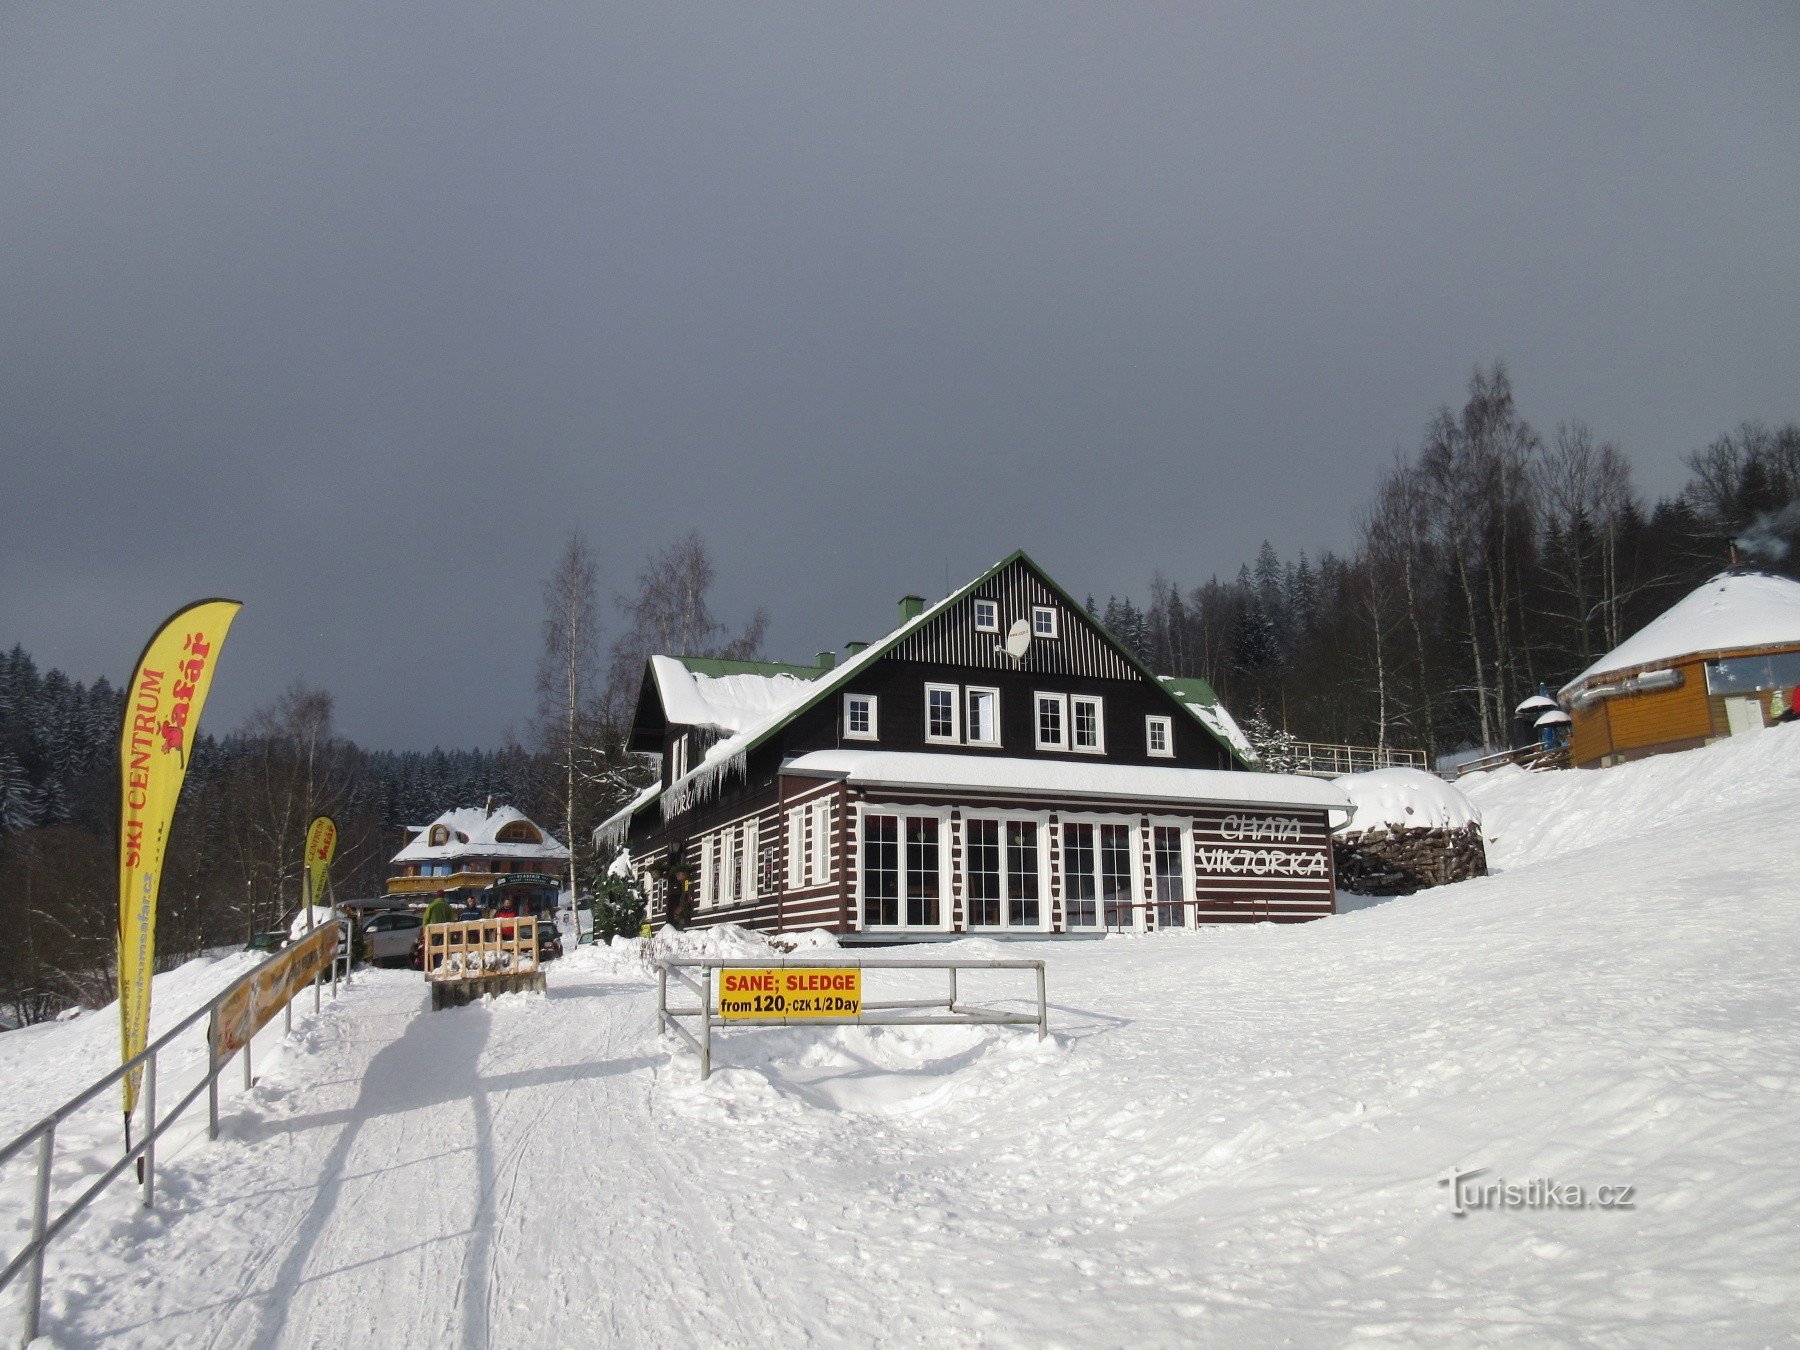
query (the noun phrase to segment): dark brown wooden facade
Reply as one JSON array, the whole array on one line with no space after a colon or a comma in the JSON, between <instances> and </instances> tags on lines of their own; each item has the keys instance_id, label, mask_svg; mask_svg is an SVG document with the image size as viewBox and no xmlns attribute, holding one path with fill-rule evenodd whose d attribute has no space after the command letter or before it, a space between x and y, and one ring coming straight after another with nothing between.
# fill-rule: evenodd
<instances>
[{"instance_id":1,"label":"dark brown wooden facade","mask_svg":"<svg viewBox=\"0 0 1800 1350\"><path fill-rule=\"evenodd\" d=\"M1334 912L1329 813L1314 783L1308 805L1268 805L1274 779L1240 768L1231 750L1021 553L842 667L820 669L805 700L772 726L727 740L728 766L698 791L695 778L671 783L674 738L689 734L688 763L696 763L717 733L670 723L649 678L634 733L634 748L663 751L663 794L619 822L649 894L652 922L733 923L765 931L827 930L874 940L923 940L954 935L1101 934L1222 922L1307 920ZM926 687L933 684L997 694L996 744L945 743L928 735ZM915 765L954 755L973 786L933 786L927 773L905 781L857 781L858 773L812 771L804 759L822 751L867 752ZM1179 778L1155 770L1210 769L1206 798L1083 792L1067 767L1099 764L1139 769L1128 781L1152 786ZM1039 746L1038 696L1097 703L1100 750ZM1034 610L1053 610L1055 636L1035 639L1020 661L996 649L1015 619L1031 623ZM874 739L847 734L846 696L874 697L878 732ZM1015 784L1032 776L1031 765L1058 766L1054 786ZM992 785L967 765L1001 760ZM1162 740L1153 746L1150 719L1161 723Z\"/></svg>"}]
</instances>

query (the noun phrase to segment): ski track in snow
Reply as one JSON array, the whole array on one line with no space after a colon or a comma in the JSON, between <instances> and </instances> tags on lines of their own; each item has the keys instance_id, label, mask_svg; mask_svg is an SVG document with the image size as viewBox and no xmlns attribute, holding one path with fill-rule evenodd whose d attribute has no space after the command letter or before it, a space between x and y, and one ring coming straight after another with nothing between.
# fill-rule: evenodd
<instances>
[{"instance_id":1,"label":"ski track in snow","mask_svg":"<svg viewBox=\"0 0 1800 1350\"><path fill-rule=\"evenodd\" d=\"M1257 926L1003 950L1049 960L1053 1042L1013 1029L734 1031L716 1037L713 1080L654 1034L654 986L630 957L585 948L550 968L550 991L432 1015L415 973L371 972L283 1043L276 1023L251 1094L228 1072L221 1141L193 1132L161 1158L159 1208L147 1214L121 1186L71 1232L50 1259L45 1330L64 1345L391 1346L874 1344L1089 1345L1426 1343L1764 1344L1796 1337L1800 1303L1800 1031L1791 978L1800 949L1792 803L1800 799L1800 726L1614 770L1464 780L1493 838L1494 876L1299 927ZM109 1010L0 1045L0 1066L22 1084L0 1119L15 1129L92 1074L72 1048L112 1027ZM1483 1166L1496 1178L1636 1186L1635 1210L1478 1212L1455 1219L1440 1176ZM964 975L964 991L1026 1001L1021 976ZM174 973L192 1004L230 976L197 963ZM16 1166L1 1180L7 1237L19 1234ZM105 1165L99 1130L73 1146L72 1169Z\"/></svg>"}]
</instances>

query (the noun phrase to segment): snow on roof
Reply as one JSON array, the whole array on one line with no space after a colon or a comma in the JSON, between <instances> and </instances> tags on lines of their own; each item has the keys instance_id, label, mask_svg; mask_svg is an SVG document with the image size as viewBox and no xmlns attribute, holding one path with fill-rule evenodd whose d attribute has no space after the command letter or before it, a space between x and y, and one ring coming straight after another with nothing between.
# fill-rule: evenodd
<instances>
[{"instance_id":1,"label":"snow on roof","mask_svg":"<svg viewBox=\"0 0 1800 1350\"><path fill-rule=\"evenodd\" d=\"M1172 803L1205 802L1349 810L1350 800L1341 790L1320 779L1242 771L1028 759L924 752L845 750L813 751L784 763L782 773L846 779L859 785L918 786L1038 792L1057 796L1165 801Z\"/></svg>"},{"instance_id":2,"label":"snow on roof","mask_svg":"<svg viewBox=\"0 0 1800 1350\"><path fill-rule=\"evenodd\" d=\"M1571 715L1559 708L1552 708L1539 716L1534 723L1534 727L1542 728L1547 726L1571 724L1572 720Z\"/></svg>"},{"instance_id":3,"label":"snow on roof","mask_svg":"<svg viewBox=\"0 0 1800 1350\"><path fill-rule=\"evenodd\" d=\"M679 658L657 655L650 660L668 722L678 725L716 727L729 732L739 731L772 713L788 711L804 700L812 688L812 681L787 673L736 673L713 675L692 670Z\"/></svg>"},{"instance_id":4,"label":"snow on roof","mask_svg":"<svg viewBox=\"0 0 1800 1350\"><path fill-rule=\"evenodd\" d=\"M1558 706L1555 701L1542 694L1534 694L1520 703L1515 710L1516 715L1522 716L1533 711L1547 710L1554 709Z\"/></svg>"},{"instance_id":5,"label":"snow on roof","mask_svg":"<svg viewBox=\"0 0 1800 1350\"><path fill-rule=\"evenodd\" d=\"M1253 765L1259 763L1259 757L1246 736L1205 679L1158 676L1160 680L1178 700L1204 724L1216 737L1230 746L1244 762Z\"/></svg>"},{"instance_id":6,"label":"snow on roof","mask_svg":"<svg viewBox=\"0 0 1800 1350\"><path fill-rule=\"evenodd\" d=\"M490 812L480 807L455 808L443 813L427 826L413 827L419 832L390 860L395 863L452 859L477 853L484 856L552 860L566 860L569 855L565 847L512 806L499 806ZM540 844L499 842L495 838L501 828L518 820L537 828L544 841ZM433 829L441 824L448 832L447 842L434 846L429 843Z\"/></svg>"},{"instance_id":7,"label":"snow on roof","mask_svg":"<svg viewBox=\"0 0 1800 1350\"><path fill-rule=\"evenodd\" d=\"M1340 832L1352 835L1379 828L1428 829L1460 829L1480 822L1480 812L1456 787L1426 771L1410 768L1388 768L1336 778L1333 783L1347 795L1353 807L1350 819Z\"/></svg>"},{"instance_id":8,"label":"snow on roof","mask_svg":"<svg viewBox=\"0 0 1800 1350\"><path fill-rule=\"evenodd\" d=\"M1716 575L1562 687L1561 696L1566 699L1586 683L1598 677L1718 652L1800 644L1800 582L1768 573L1728 572Z\"/></svg>"}]
</instances>

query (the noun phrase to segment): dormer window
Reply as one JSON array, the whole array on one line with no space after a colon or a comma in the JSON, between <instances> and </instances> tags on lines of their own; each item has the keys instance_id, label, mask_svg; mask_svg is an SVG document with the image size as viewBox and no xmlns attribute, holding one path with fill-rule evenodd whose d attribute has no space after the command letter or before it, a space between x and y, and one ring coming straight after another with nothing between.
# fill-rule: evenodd
<instances>
[{"instance_id":1,"label":"dormer window","mask_svg":"<svg viewBox=\"0 0 1800 1350\"><path fill-rule=\"evenodd\" d=\"M534 826L523 820L515 820L502 826L496 835L496 841L501 843L542 844L542 838Z\"/></svg>"},{"instance_id":2,"label":"dormer window","mask_svg":"<svg viewBox=\"0 0 1800 1350\"><path fill-rule=\"evenodd\" d=\"M448 827L442 824L432 825L429 835L429 847L439 847L448 843L449 837Z\"/></svg>"},{"instance_id":3,"label":"dormer window","mask_svg":"<svg viewBox=\"0 0 1800 1350\"><path fill-rule=\"evenodd\" d=\"M844 738L849 739L878 740L877 713L877 698L872 694L849 693L844 696Z\"/></svg>"},{"instance_id":4,"label":"dormer window","mask_svg":"<svg viewBox=\"0 0 1800 1350\"><path fill-rule=\"evenodd\" d=\"M976 599L974 603L974 626L977 632L999 633L998 603L989 599Z\"/></svg>"},{"instance_id":5,"label":"dormer window","mask_svg":"<svg viewBox=\"0 0 1800 1350\"><path fill-rule=\"evenodd\" d=\"M1032 633L1035 638L1044 639L1056 639L1058 635L1058 614L1054 606L1032 606Z\"/></svg>"}]
</instances>

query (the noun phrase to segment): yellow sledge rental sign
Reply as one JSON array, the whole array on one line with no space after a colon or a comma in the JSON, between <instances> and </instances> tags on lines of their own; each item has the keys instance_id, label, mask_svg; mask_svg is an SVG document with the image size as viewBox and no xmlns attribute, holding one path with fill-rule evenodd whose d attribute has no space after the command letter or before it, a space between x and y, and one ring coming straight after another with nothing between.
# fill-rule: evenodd
<instances>
[{"instance_id":1,"label":"yellow sledge rental sign","mask_svg":"<svg viewBox=\"0 0 1800 1350\"><path fill-rule=\"evenodd\" d=\"M862 969L842 966L802 968L726 968L719 970L718 1010L722 1020L767 1019L853 1018L860 1015L862 1006Z\"/></svg>"}]
</instances>

